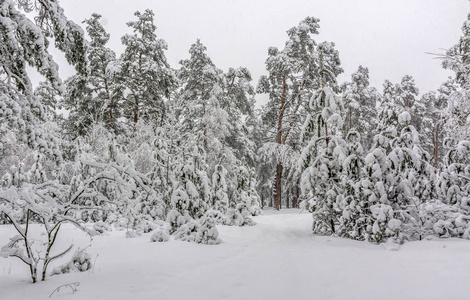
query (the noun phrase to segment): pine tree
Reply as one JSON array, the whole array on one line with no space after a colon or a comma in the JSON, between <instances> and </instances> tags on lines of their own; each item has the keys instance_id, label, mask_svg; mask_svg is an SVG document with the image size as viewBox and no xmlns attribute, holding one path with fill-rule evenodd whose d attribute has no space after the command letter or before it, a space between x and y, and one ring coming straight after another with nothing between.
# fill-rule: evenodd
<instances>
[{"instance_id":1,"label":"pine tree","mask_svg":"<svg viewBox=\"0 0 470 300\"><path fill-rule=\"evenodd\" d=\"M58 67L48 52L49 36L54 38L56 47L63 51L69 63L75 66L79 72L84 72L86 60L85 55L85 44L82 30L74 23L70 21L64 16L62 8L54 0L45 0L35 5L30 1L23 1L17 6L27 12L38 9L37 26L16 8L16 1L7 0L0 3L0 40L2 40L2 46L0 50L0 63L2 67L0 71L0 105L1 127L16 133L19 141L53 156L59 157L57 140L45 132L42 127L42 123L46 116L42 103L34 96L30 79L26 68L28 64L34 68L49 81L52 87L58 91L63 91L62 83L58 75ZM0 139L1 149L5 141L2 133Z\"/></svg>"},{"instance_id":2,"label":"pine tree","mask_svg":"<svg viewBox=\"0 0 470 300\"><path fill-rule=\"evenodd\" d=\"M124 94L124 116L135 125L141 119L154 122L158 125L162 125L164 120L166 111L165 98L169 98L173 90L176 83L176 78L173 70L169 67L164 52L168 48L166 42L162 39L157 39L156 32L156 27L154 24L154 13L147 9L143 13L137 12L134 14L138 20L126 23L133 30L134 34L127 34L122 37L122 43L126 47L116 66L116 76L119 83Z\"/></svg>"},{"instance_id":3,"label":"pine tree","mask_svg":"<svg viewBox=\"0 0 470 300\"><path fill-rule=\"evenodd\" d=\"M178 100L181 111L185 118L184 122L189 130L202 133L204 138L204 147L208 150L208 145L209 141L208 132L210 110L221 106L220 102L222 94L223 84L223 75L221 70L216 67L206 53L207 49L198 39L189 49L190 58L185 60L180 61L181 67L177 72L178 78L182 83L182 87Z\"/></svg>"},{"instance_id":4,"label":"pine tree","mask_svg":"<svg viewBox=\"0 0 470 300\"><path fill-rule=\"evenodd\" d=\"M343 90L344 104L346 113L345 122L345 131L347 132L352 129L356 131L361 135L362 142L367 150L371 146L373 137L373 130L376 126L377 112L376 108L378 97L377 91L373 88L369 86L369 69L359 66L357 71L351 75L351 82L342 86Z\"/></svg>"},{"instance_id":5,"label":"pine tree","mask_svg":"<svg viewBox=\"0 0 470 300\"><path fill-rule=\"evenodd\" d=\"M360 134L354 131L350 131L346 137L347 147L339 184L342 190L342 194L338 198L340 199L339 208L342 209L342 214L339 218L338 231L338 235L347 237L358 240L366 240L370 224L370 220L368 211L370 207L369 196L368 190L372 189L371 182L363 180L364 175L362 170L364 165L363 150L360 140Z\"/></svg>"},{"instance_id":6,"label":"pine tree","mask_svg":"<svg viewBox=\"0 0 470 300\"><path fill-rule=\"evenodd\" d=\"M229 207L229 199L227 193L227 186L225 178L227 174L226 169L220 164L215 166L215 170L212 176L212 190L213 188L212 197L212 206L215 210L219 211L224 214L226 214Z\"/></svg>"},{"instance_id":7,"label":"pine tree","mask_svg":"<svg viewBox=\"0 0 470 300\"><path fill-rule=\"evenodd\" d=\"M323 234L332 234L336 233L337 224L342 212L339 201L343 192L340 185L341 175L344 161L346 157L347 149L347 144L341 136L341 130L343 123L341 115L342 105L341 98L334 93L329 87L324 87L318 94L313 97L310 102L310 108L314 113L308 116L304 124L303 133L303 138L309 140L307 146L303 149L299 162L299 167L302 171L301 184L302 194L305 199L304 203L304 207L313 213L313 232Z\"/></svg>"},{"instance_id":8,"label":"pine tree","mask_svg":"<svg viewBox=\"0 0 470 300\"><path fill-rule=\"evenodd\" d=\"M43 104L44 112L44 119L48 121L58 121L59 117L55 110L59 108L58 103L59 92L47 81L41 81L34 91L34 96Z\"/></svg>"},{"instance_id":9,"label":"pine tree","mask_svg":"<svg viewBox=\"0 0 470 300\"><path fill-rule=\"evenodd\" d=\"M64 108L70 111L67 123L68 131L75 136L81 136L85 135L92 124L102 123L111 131L116 132L117 128L117 119L120 115L119 109L117 103L117 97L118 91L113 79L113 73L112 68L116 58L115 53L105 46L111 37L105 30L100 21L101 16L97 14L92 14L91 18L84 21L86 25L86 30L90 39L87 50L88 67L86 74L77 74L67 79L66 84L66 92L64 96L63 103Z\"/></svg>"},{"instance_id":10,"label":"pine tree","mask_svg":"<svg viewBox=\"0 0 470 300\"><path fill-rule=\"evenodd\" d=\"M434 170L430 165L431 156L422 148L419 138L419 134L411 123L411 117L408 112L402 112L399 116L399 121L403 128L400 135L391 141L392 151L387 155L390 162L389 175L394 181L390 180L388 198L393 209L399 214L399 218L404 226L402 230L406 231L408 236L417 235L422 233L414 231L423 225L419 215L419 205L435 197L435 187L433 181Z\"/></svg>"},{"instance_id":11,"label":"pine tree","mask_svg":"<svg viewBox=\"0 0 470 300\"><path fill-rule=\"evenodd\" d=\"M287 31L289 38L282 51L274 47L269 48L266 68L270 75L261 77L257 89L258 93L269 93L269 101L265 109L265 119L274 130L271 147L277 148L275 177L273 187L274 207L279 210L281 198L281 191L283 171L283 163L281 154L291 138L291 133L298 130L302 121L299 114L302 107L310 97L312 90L325 87L328 82L335 82L336 75L342 72L340 66L338 53L334 48L334 44L325 42L318 45L311 36L318 33L319 20L312 17L307 17L296 26Z\"/></svg>"},{"instance_id":12,"label":"pine tree","mask_svg":"<svg viewBox=\"0 0 470 300\"><path fill-rule=\"evenodd\" d=\"M442 64L444 68L454 71L456 75L456 80L459 85L462 89L468 90L470 87L470 72L468 67L470 63L470 58L467 56L470 51L470 14L468 14L467 19L464 23L462 27L462 32L463 34L460 38L457 44L452 47L448 50L443 58L443 62Z\"/></svg>"},{"instance_id":13,"label":"pine tree","mask_svg":"<svg viewBox=\"0 0 470 300\"><path fill-rule=\"evenodd\" d=\"M233 192L233 194L230 200L231 208L228 212L229 225L233 225L242 226L246 225L251 226L255 224L251 217L260 214L259 205L259 198L255 189L256 184L253 177L253 173L240 163L234 168L234 174L236 178L236 186Z\"/></svg>"},{"instance_id":14,"label":"pine tree","mask_svg":"<svg viewBox=\"0 0 470 300\"><path fill-rule=\"evenodd\" d=\"M224 95L222 98L222 109L227 112L228 133L225 139L226 144L231 148L236 158L245 162L247 167L253 167L255 164L255 157L257 148L253 140L250 136L249 122L254 119L255 90L251 83L252 79L251 74L247 68L242 67L230 68L224 75L225 84L224 89Z\"/></svg>"},{"instance_id":15,"label":"pine tree","mask_svg":"<svg viewBox=\"0 0 470 300\"><path fill-rule=\"evenodd\" d=\"M213 168L221 156L225 156L225 167L230 169L235 162L243 157L247 157L252 159L254 150L253 143L245 136L246 129L241 115L252 115L253 99L254 90L250 83L251 75L246 68L230 69L226 75L216 67L207 53L207 48L198 40L189 48L190 58L180 61L181 67L178 71L178 77L181 83L181 87L178 97L178 110L185 126L185 132L202 135L205 150L207 154L207 163Z\"/></svg>"}]
</instances>

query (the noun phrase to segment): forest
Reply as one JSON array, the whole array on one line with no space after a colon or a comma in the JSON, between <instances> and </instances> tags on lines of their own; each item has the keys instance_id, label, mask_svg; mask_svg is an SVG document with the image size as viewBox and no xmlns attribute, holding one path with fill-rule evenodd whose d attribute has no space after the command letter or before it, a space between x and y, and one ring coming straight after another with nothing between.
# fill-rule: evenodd
<instances>
[{"instance_id":1,"label":"forest","mask_svg":"<svg viewBox=\"0 0 470 300\"><path fill-rule=\"evenodd\" d=\"M120 228L129 239L148 233L152 242L177 240L210 245L221 244L218 226L253 226L265 208L301 208L313 217L310 234L339 237L378 244L420 241L430 237L470 239L470 17L464 21L460 38L453 47L435 55L453 75L436 90L420 94L412 76L404 74L400 82L385 81L381 90L371 87L368 66L358 66L347 82L341 83L336 79L343 72L339 53L333 42L316 40L322 22L310 15L286 31L284 47L266 49L265 74L255 83L248 68L238 65L223 71L213 63L204 44L199 40L194 41L176 69L169 66L166 56L168 44L159 36L152 10L138 11L126 24L133 31L120 37L125 50L119 55L107 46L110 36L101 22L102 16L94 13L80 25L69 20L57 0L2 0L0 6L0 224L14 227L15 234L7 240L0 240L0 257L18 259L27 266L32 282L44 280L51 275L48 265L72 252L72 245L56 251L55 242L61 238L61 226L70 223L88 235L95 237ZM49 51L50 46L59 49L76 72L72 77L60 78L57 64ZM91 268L90 256L84 251L74 253L75 264L53 269L52 273L68 273L71 267L85 272ZM259 109L255 105L255 95L267 94L269 101ZM31 82L31 67L44 78L36 87ZM39 223L42 234L30 229Z\"/></svg>"}]
</instances>

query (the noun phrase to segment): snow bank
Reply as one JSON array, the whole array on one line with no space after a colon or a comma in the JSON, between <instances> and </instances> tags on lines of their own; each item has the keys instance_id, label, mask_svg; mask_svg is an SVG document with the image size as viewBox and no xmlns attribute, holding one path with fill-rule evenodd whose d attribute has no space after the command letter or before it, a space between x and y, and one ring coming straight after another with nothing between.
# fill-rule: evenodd
<instances>
[{"instance_id":1,"label":"snow bank","mask_svg":"<svg viewBox=\"0 0 470 300\"><path fill-rule=\"evenodd\" d=\"M406 243L397 251L388 251L385 246L344 239L311 235L311 214L300 214L298 210L286 210L287 214L270 211L262 216L254 217L257 225L253 227L239 227L217 226L224 243L212 246L181 242L173 239L166 243L150 243L151 232L134 239L126 239L123 231L115 231L96 237L87 251L91 254L94 265L91 271L50 277L47 281L34 284L29 283L28 270L18 260L0 259L0 296L2 300L33 299L46 299L55 288L66 283L81 282L77 292L73 295L71 289L64 289L53 295L51 299L224 299L453 299L468 299L470 288L468 281L470 274L470 241L461 239L436 239ZM59 241L65 245L71 240L82 247L90 241L79 236L73 227L65 227L63 236L69 241ZM0 240L5 240L12 234L12 227L0 225Z\"/></svg>"}]
</instances>

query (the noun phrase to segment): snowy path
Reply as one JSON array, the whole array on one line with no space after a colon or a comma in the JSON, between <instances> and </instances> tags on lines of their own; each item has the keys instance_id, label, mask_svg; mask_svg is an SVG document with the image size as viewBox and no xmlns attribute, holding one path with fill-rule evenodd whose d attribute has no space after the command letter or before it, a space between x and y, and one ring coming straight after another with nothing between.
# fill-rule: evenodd
<instances>
[{"instance_id":1,"label":"snowy path","mask_svg":"<svg viewBox=\"0 0 470 300\"><path fill-rule=\"evenodd\" d=\"M94 271L51 277L44 283L29 284L25 267L13 260L0 259L0 300L46 299L57 286L70 282L80 281L79 291L74 295L66 289L54 295L51 299L234 299L459 299L470 299L470 241L453 239L407 243L398 251L388 251L382 246L336 238L312 236L310 232L311 216L294 210L274 214L270 212L255 219L258 224L253 227L220 227L219 231L224 243L216 246L199 245L176 241L165 243L149 243L149 234L133 239L124 239L123 232L115 231L108 236L96 237L89 252L97 257ZM87 242L71 227L68 234L75 243ZM0 241L4 241L8 230L0 226Z\"/></svg>"}]
</instances>

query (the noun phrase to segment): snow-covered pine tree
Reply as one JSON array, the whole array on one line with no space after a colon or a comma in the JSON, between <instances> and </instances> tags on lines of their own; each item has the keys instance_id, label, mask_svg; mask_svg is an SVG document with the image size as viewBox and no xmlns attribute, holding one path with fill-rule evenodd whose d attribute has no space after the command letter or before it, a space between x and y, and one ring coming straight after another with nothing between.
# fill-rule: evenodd
<instances>
[{"instance_id":1,"label":"snow-covered pine tree","mask_svg":"<svg viewBox=\"0 0 470 300\"><path fill-rule=\"evenodd\" d=\"M339 203L339 207L343 211L339 218L338 231L338 235L358 240L367 240L370 226L371 226L370 215L370 190L374 188L371 181L364 180L365 175L363 173L364 162L360 134L355 131L350 130L345 140L347 143L346 157L343 162L343 168L339 184L342 190L342 194L338 197Z\"/></svg>"},{"instance_id":2,"label":"snow-covered pine tree","mask_svg":"<svg viewBox=\"0 0 470 300\"><path fill-rule=\"evenodd\" d=\"M252 79L251 74L247 68L242 67L230 68L224 75L225 79L224 94L221 101L222 109L226 111L228 116L227 120L228 124L228 133L225 139L226 144L234 154L237 159L245 162L246 167L253 167L255 164L255 159L257 147L255 143L250 135L250 131L248 123L255 118L254 114L255 90L251 83Z\"/></svg>"},{"instance_id":3,"label":"snow-covered pine tree","mask_svg":"<svg viewBox=\"0 0 470 300\"><path fill-rule=\"evenodd\" d=\"M340 183L343 166L347 151L347 145L341 135L341 129L343 125L341 114L342 106L341 97L337 96L330 87L326 86L310 99L310 108L313 113L307 117L303 130L303 139L309 138L309 142L302 152L299 162L299 167L302 171L301 188L304 199L303 207L313 213L313 232L321 234L334 234L340 217L343 213L339 202L343 193Z\"/></svg>"},{"instance_id":4,"label":"snow-covered pine tree","mask_svg":"<svg viewBox=\"0 0 470 300\"><path fill-rule=\"evenodd\" d=\"M398 123L398 114L400 113L400 109L394 100L395 92L395 87L390 81L386 80L383 85L383 95L380 100L380 106L378 110L378 123L376 131L377 133L374 137L374 144L372 149L379 146L383 148L387 154L391 150L390 145L390 140L396 137L398 133L397 133L399 124Z\"/></svg>"},{"instance_id":5,"label":"snow-covered pine tree","mask_svg":"<svg viewBox=\"0 0 470 300\"><path fill-rule=\"evenodd\" d=\"M178 161L174 162L174 176L172 184L171 203L171 210L168 215L167 219L173 226L177 224L175 220L181 216L185 217L185 222L179 222L176 228L194 219L198 219L203 216L209 207L211 200L209 180L206 173L207 165L204 158L205 153L201 142L202 138L195 140L189 140L187 144L183 146L184 149Z\"/></svg>"},{"instance_id":6,"label":"snow-covered pine tree","mask_svg":"<svg viewBox=\"0 0 470 300\"><path fill-rule=\"evenodd\" d=\"M369 149L372 144L373 136L374 136L373 131L377 124L377 107L378 93L375 88L369 86L369 73L368 69L362 66L359 66L357 71L351 75L351 82L346 83L342 86L343 92L345 111L345 121L344 123L345 133L352 129L358 132L362 139L362 143L365 149Z\"/></svg>"},{"instance_id":7,"label":"snow-covered pine tree","mask_svg":"<svg viewBox=\"0 0 470 300\"><path fill-rule=\"evenodd\" d=\"M457 145L459 141L470 139L470 102L468 99L468 92L470 89L470 85L468 89L460 87L455 91L451 93L447 99L447 107L444 111L443 116L445 120L444 127L446 141L444 143L444 147L449 149Z\"/></svg>"},{"instance_id":8,"label":"snow-covered pine tree","mask_svg":"<svg viewBox=\"0 0 470 300\"><path fill-rule=\"evenodd\" d=\"M203 142L206 152L209 148L209 143L211 139L209 136L208 128L210 120L211 109L219 107L222 94L223 82L223 72L214 65L212 61L206 53L207 49L199 39L189 48L190 58L180 61L181 67L177 73L178 78L181 82L182 86L178 98L178 105L181 113L184 117L184 122L188 131L192 131L195 133L202 133L204 140ZM226 123L227 115L220 117L225 117L223 122ZM226 130L221 133L226 134ZM220 136L218 140L220 143Z\"/></svg>"},{"instance_id":9,"label":"snow-covered pine tree","mask_svg":"<svg viewBox=\"0 0 470 300\"><path fill-rule=\"evenodd\" d=\"M167 44L163 39L157 39L156 32L156 27L154 23L154 13L148 9L143 12L135 12L137 20L126 23L133 30L133 34L126 34L121 39L125 49L115 66L115 75L123 93L124 104L123 109L124 111L123 116L135 125L141 118L145 121L151 121L161 126L164 120L166 112L165 98L169 98L175 87L176 81L175 72L170 67L167 61L164 51L168 49Z\"/></svg>"},{"instance_id":10,"label":"snow-covered pine tree","mask_svg":"<svg viewBox=\"0 0 470 300\"><path fill-rule=\"evenodd\" d=\"M46 81L41 81L35 89L34 91L34 95L43 105L45 116L45 120L50 121L58 121L59 117L56 111L57 108L59 108L58 103L59 92L52 86L50 82Z\"/></svg>"},{"instance_id":11,"label":"snow-covered pine tree","mask_svg":"<svg viewBox=\"0 0 470 300\"><path fill-rule=\"evenodd\" d=\"M469 58L470 48L470 13L462 27L462 35L457 44L448 50L443 58L443 68L455 71L455 81L451 78L442 85L439 90L441 107L447 105L442 114L444 121L444 146L448 151L444 159L444 170L440 173L439 185L440 197L444 203L452 205L459 203L468 196L468 141L470 138L470 102L468 99L468 94L470 90L470 72L469 68L470 62Z\"/></svg>"},{"instance_id":12,"label":"snow-covered pine tree","mask_svg":"<svg viewBox=\"0 0 470 300\"><path fill-rule=\"evenodd\" d=\"M405 111L398 115L398 119L402 127L400 136L391 141L392 151L387 155L390 162L389 175L394 181L390 180L388 199L392 207L399 217L403 225L402 229L405 235L404 238L417 239L421 239L422 235L421 231L423 224L419 214L419 208L420 204L434 198L436 193L434 181L434 168L429 164L431 157L423 148L420 142L419 134L411 123L412 121L410 114Z\"/></svg>"},{"instance_id":13,"label":"snow-covered pine tree","mask_svg":"<svg viewBox=\"0 0 470 300\"><path fill-rule=\"evenodd\" d=\"M85 135L92 124L103 123L107 129L116 132L117 128L117 120L121 114L117 102L118 90L113 80L112 66L116 59L116 54L110 49L106 47L110 37L100 22L101 15L96 14L92 14L91 18L85 20L86 30L90 39L88 43L87 52L88 65L86 74L75 74L66 80L66 91L62 103L63 107L69 111L69 116L66 123L66 130L74 136L81 136Z\"/></svg>"},{"instance_id":14,"label":"snow-covered pine tree","mask_svg":"<svg viewBox=\"0 0 470 300\"><path fill-rule=\"evenodd\" d=\"M234 175L236 178L236 187L233 192L230 202L231 207L228 212L228 224L231 225L242 226L246 225L250 226L255 224L251 217L252 216L260 215L259 198L255 188L256 184L253 177L255 172L251 172L247 168L240 163L238 163L234 170Z\"/></svg>"},{"instance_id":15,"label":"snow-covered pine tree","mask_svg":"<svg viewBox=\"0 0 470 300\"><path fill-rule=\"evenodd\" d=\"M218 164L215 166L215 170L212 176L212 202L211 204L214 210L220 211L222 214L226 214L229 207L229 199L227 193L227 188L226 179L227 172L225 168L224 168L222 164Z\"/></svg>"},{"instance_id":16,"label":"snow-covered pine tree","mask_svg":"<svg viewBox=\"0 0 470 300\"><path fill-rule=\"evenodd\" d=\"M463 23L462 30L462 35L459 40L458 43L449 49L447 51L443 58L443 62L442 64L444 68L454 71L456 75L456 81L462 89L466 90L470 90L470 71L468 66L470 65L470 59L468 55L470 52L470 14L467 14L467 20Z\"/></svg>"},{"instance_id":17,"label":"snow-covered pine tree","mask_svg":"<svg viewBox=\"0 0 470 300\"><path fill-rule=\"evenodd\" d=\"M442 136L442 146L447 152L443 160L437 183L438 200L431 202L422 209L426 212L426 221L435 234L445 237L453 236L470 238L469 195L469 180L470 176L468 156L470 147L468 140L470 136L469 126L470 122L470 101L468 101L468 92L470 88L470 77L468 52L470 52L470 13L462 27L462 35L458 43L447 51L443 58L443 68L455 71L455 79L451 78L442 84L438 91L436 107L438 108L440 120L438 124L442 130L438 139L437 133L435 139L438 143Z\"/></svg>"},{"instance_id":18,"label":"snow-covered pine tree","mask_svg":"<svg viewBox=\"0 0 470 300\"><path fill-rule=\"evenodd\" d=\"M224 176L226 182L225 193L232 194L237 187L234 173L235 167L245 156L254 165L255 146L248 136L248 130L243 119L243 115L252 115L254 88L250 85L251 75L246 68L230 69L226 75L218 69L207 54L207 49L199 39L189 49L190 58L180 61L181 67L177 73L181 83L176 103L177 115L183 125L183 134L189 136L201 136L205 155L205 162L208 166L207 170L208 174L219 178L221 174L217 169L224 168L230 176ZM213 189L218 190L222 187L217 183ZM223 199L224 205L228 205L227 201ZM226 213L226 208L222 210Z\"/></svg>"},{"instance_id":19,"label":"snow-covered pine tree","mask_svg":"<svg viewBox=\"0 0 470 300\"><path fill-rule=\"evenodd\" d=\"M62 90L62 83L58 74L58 67L49 53L48 48L50 42L48 38L53 37L55 41L55 46L64 52L68 62L76 67L78 71L83 72L86 64L85 47L83 32L78 25L68 20L64 15L63 10L56 1L50 0L41 1L36 4L28 0L19 2L7 0L0 4L1 27L0 34L2 45L0 52L0 62L2 66L0 73L0 114L2 117L0 123L0 149L5 144L4 135L5 131L14 132L17 136L17 140L28 145L33 148L39 149L49 155L59 157L57 142L55 138L47 134L42 128L42 122L45 117L44 107L33 93L32 86L26 67L28 64L34 68L49 81L52 87L58 91ZM30 12L37 9L36 24L17 8Z\"/></svg>"},{"instance_id":20,"label":"snow-covered pine tree","mask_svg":"<svg viewBox=\"0 0 470 300\"><path fill-rule=\"evenodd\" d=\"M236 142L235 139L228 139L230 135L234 134L240 126L235 120L240 121L240 115L239 110L236 105L245 105L242 103L232 103L235 101L229 101L226 89L226 78L222 71L218 69L207 54L207 49L199 39L189 48L190 58L180 61L181 67L177 72L181 85L177 101L178 102L177 109L184 126L184 131L193 135L201 135L203 139L203 143L206 154L206 162L212 170L217 163L222 155L225 157L224 162L225 167L230 169L237 159L232 147L226 142L229 140ZM237 91L238 81L235 73L231 81L230 92Z\"/></svg>"},{"instance_id":21,"label":"snow-covered pine tree","mask_svg":"<svg viewBox=\"0 0 470 300\"><path fill-rule=\"evenodd\" d=\"M200 228L199 228L195 238L195 242L203 244L212 245L220 244L221 240L218 236L219 234L216 226L218 222L222 217L219 211L212 210L208 210L200 220Z\"/></svg>"},{"instance_id":22,"label":"snow-covered pine tree","mask_svg":"<svg viewBox=\"0 0 470 300\"><path fill-rule=\"evenodd\" d=\"M428 222L431 221L432 228L435 234L445 237L455 236L458 237L470 238L470 158L470 141L462 141L450 149L444 158L443 169L440 173L437 182L437 190L440 201L436 201L425 207L427 214Z\"/></svg>"},{"instance_id":23,"label":"snow-covered pine tree","mask_svg":"<svg viewBox=\"0 0 470 300\"><path fill-rule=\"evenodd\" d=\"M299 130L302 122L300 112L310 97L312 91L324 87L326 82L343 71L339 66L339 56L332 43L324 43L317 45L312 36L318 33L319 20L312 17L307 17L296 26L287 31L289 38L282 50L272 46L268 50L268 57L265 64L269 75L261 77L256 92L269 94L269 100L264 110L264 120L269 123L270 128L274 128L271 144L266 146L276 148L278 153L275 157L276 163L275 177L273 185L274 208L279 209L281 199L282 179L283 173L282 148L289 144L292 138L291 133Z\"/></svg>"},{"instance_id":24,"label":"snow-covered pine tree","mask_svg":"<svg viewBox=\"0 0 470 300\"><path fill-rule=\"evenodd\" d=\"M273 173L272 171L275 167L273 159L269 157L269 153L263 153L261 150L262 146L269 141L273 139L269 137L270 128L261 120L262 110L258 109L254 111L253 116L249 116L246 120L248 131L248 137L254 143L254 147L258 150L255 154L253 158L255 162L256 171L257 187L256 186L257 191L260 196L260 204L262 208L269 203L272 207L273 196L272 198L272 184L274 181Z\"/></svg>"}]
</instances>

